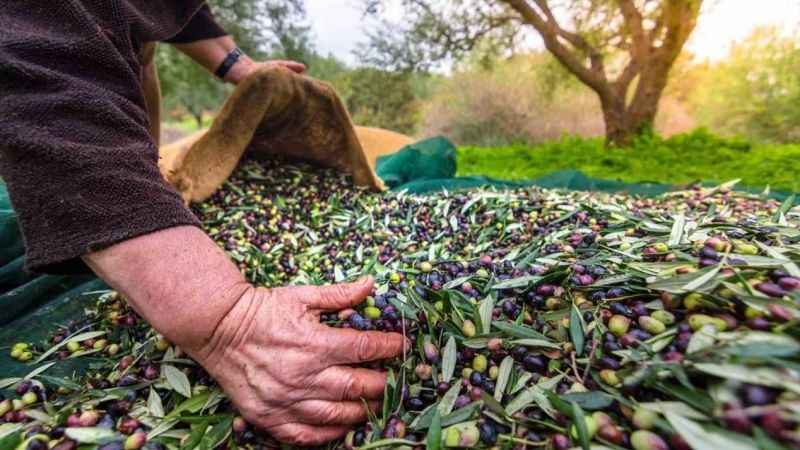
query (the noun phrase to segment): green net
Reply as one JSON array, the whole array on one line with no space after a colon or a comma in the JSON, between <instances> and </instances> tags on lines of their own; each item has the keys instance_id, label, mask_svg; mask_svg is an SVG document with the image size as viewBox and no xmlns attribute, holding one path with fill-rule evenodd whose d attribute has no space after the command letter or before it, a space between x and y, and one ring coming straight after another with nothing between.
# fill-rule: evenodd
<instances>
[{"instance_id":1,"label":"green net","mask_svg":"<svg viewBox=\"0 0 800 450\"><path fill-rule=\"evenodd\" d=\"M84 307L95 301L96 297L93 293L108 288L102 281L93 276L32 275L24 270L24 244L5 185L0 185L0 351L0 378L23 376L32 368L12 360L7 349L16 342L39 342L45 339L56 326L67 324L82 313ZM81 358L67 361L48 370L48 375L63 377L90 365L90 359Z\"/></svg>"}]
</instances>

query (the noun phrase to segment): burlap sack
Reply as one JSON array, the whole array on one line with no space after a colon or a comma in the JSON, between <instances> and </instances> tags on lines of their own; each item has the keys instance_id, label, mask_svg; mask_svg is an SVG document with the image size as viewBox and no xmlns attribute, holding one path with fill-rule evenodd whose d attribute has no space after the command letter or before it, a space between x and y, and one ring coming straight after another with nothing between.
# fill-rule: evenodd
<instances>
[{"instance_id":1,"label":"burlap sack","mask_svg":"<svg viewBox=\"0 0 800 450\"><path fill-rule=\"evenodd\" d=\"M225 103L210 128L160 148L159 166L165 179L180 192L187 203L202 201L215 192L233 171L245 151L251 151L257 157L285 155L349 173L356 184L379 190L384 189L384 183L375 175L374 166L377 157L395 151L411 142L411 138L384 130L363 127L357 132L342 101L329 85L280 67L272 67L259 70L239 85Z\"/></svg>"}]
</instances>

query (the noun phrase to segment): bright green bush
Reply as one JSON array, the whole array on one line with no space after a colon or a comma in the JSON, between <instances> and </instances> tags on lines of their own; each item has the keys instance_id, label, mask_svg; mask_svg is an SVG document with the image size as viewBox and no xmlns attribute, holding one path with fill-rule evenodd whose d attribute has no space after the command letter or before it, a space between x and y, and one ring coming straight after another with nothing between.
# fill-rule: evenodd
<instances>
[{"instance_id":1,"label":"bright green bush","mask_svg":"<svg viewBox=\"0 0 800 450\"><path fill-rule=\"evenodd\" d=\"M800 137L800 34L786 34L776 27L756 29L746 40L733 46L728 57L713 64L700 64L688 70L690 84L684 84L685 77L673 84L684 85L688 102L698 122L716 132L725 135L743 135L760 142L785 143L797 142Z\"/></svg>"},{"instance_id":2,"label":"bright green bush","mask_svg":"<svg viewBox=\"0 0 800 450\"><path fill-rule=\"evenodd\" d=\"M533 146L522 145L492 148L480 147L461 147L458 153L458 175L480 175L508 179L532 179L558 170L573 169L580 170L594 177L634 182L648 181L679 184L701 181L722 182L739 178L744 186L756 187L769 185L773 190L800 191L800 145L766 145L752 144L739 140L719 138L704 130L697 130L691 133L679 135L666 139L651 135L640 137L630 148L605 148L601 138L591 139L565 137L559 141Z\"/></svg>"}]
</instances>

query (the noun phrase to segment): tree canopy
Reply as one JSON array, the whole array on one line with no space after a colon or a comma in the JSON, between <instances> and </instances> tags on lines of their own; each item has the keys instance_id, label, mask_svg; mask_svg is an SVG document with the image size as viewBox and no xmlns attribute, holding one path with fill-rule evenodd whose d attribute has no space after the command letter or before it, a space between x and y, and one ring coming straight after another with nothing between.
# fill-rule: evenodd
<instances>
[{"instance_id":1,"label":"tree canopy","mask_svg":"<svg viewBox=\"0 0 800 450\"><path fill-rule=\"evenodd\" d=\"M702 0L491 0L484 1L462 0L402 0L404 25L384 21L369 34L369 42L360 49L362 61L396 68L417 69L427 67L438 61L461 58L482 43L506 52L513 52L527 31L536 31L544 45L565 68L598 95L605 119L607 139L611 143L625 143L637 132L653 123L661 95L667 83L669 71L694 28L702 5ZM385 11L385 4L377 0L365 0L366 12L380 18Z\"/></svg>"}]
</instances>

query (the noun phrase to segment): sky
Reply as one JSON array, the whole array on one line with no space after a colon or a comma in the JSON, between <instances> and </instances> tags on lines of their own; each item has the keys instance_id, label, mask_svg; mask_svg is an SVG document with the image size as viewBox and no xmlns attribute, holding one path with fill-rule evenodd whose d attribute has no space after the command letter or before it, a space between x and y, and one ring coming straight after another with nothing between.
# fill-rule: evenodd
<instances>
[{"instance_id":1,"label":"sky","mask_svg":"<svg viewBox=\"0 0 800 450\"><path fill-rule=\"evenodd\" d=\"M705 0L710 6L701 18L697 27L687 47L701 59L709 59L716 60L724 57L733 43L746 37L752 29L758 26L774 24L793 30L800 29L800 0ZM351 52L364 37L364 27L359 0L306 0L308 15L313 27L318 48L325 54L331 53L348 62L355 62Z\"/></svg>"}]
</instances>

